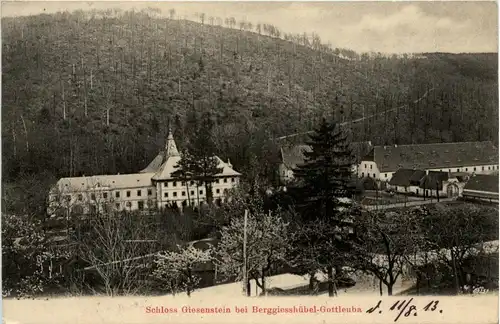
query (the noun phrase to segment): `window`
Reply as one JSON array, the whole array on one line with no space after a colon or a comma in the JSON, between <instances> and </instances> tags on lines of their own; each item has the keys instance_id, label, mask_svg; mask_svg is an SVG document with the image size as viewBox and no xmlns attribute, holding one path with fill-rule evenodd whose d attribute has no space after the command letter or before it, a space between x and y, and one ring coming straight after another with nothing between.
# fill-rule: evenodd
<instances>
[{"instance_id":1,"label":"window","mask_svg":"<svg viewBox=\"0 0 500 324\"><path fill-rule=\"evenodd\" d=\"M488 170L491 170L490 167L491 166L488 166Z\"/></svg>"},{"instance_id":2,"label":"window","mask_svg":"<svg viewBox=\"0 0 500 324\"><path fill-rule=\"evenodd\" d=\"M450 168L449 170L450 174L452 171Z\"/></svg>"},{"instance_id":3,"label":"window","mask_svg":"<svg viewBox=\"0 0 500 324\"><path fill-rule=\"evenodd\" d=\"M193 195L195 194L194 191L190 191L190 194Z\"/></svg>"},{"instance_id":4,"label":"window","mask_svg":"<svg viewBox=\"0 0 500 324\"><path fill-rule=\"evenodd\" d=\"M416 189L416 193L418 196L419 192L419 189Z\"/></svg>"},{"instance_id":5,"label":"window","mask_svg":"<svg viewBox=\"0 0 500 324\"><path fill-rule=\"evenodd\" d=\"M175 180L173 183L173 187L176 187L177 186L177 182Z\"/></svg>"},{"instance_id":6,"label":"window","mask_svg":"<svg viewBox=\"0 0 500 324\"><path fill-rule=\"evenodd\" d=\"M177 192L173 192L173 196L176 197L177 197Z\"/></svg>"},{"instance_id":7,"label":"window","mask_svg":"<svg viewBox=\"0 0 500 324\"><path fill-rule=\"evenodd\" d=\"M131 196L131 192L129 191L127 191L126 194L127 197L130 197Z\"/></svg>"},{"instance_id":8,"label":"window","mask_svg":"<svg viewBox=\"0 0 500 324\"><path fill-rule=\"evenodd\" d=\"M164 195L164 197L168 198L168 192L165 192Z\"/></svg>"},{"instance_id":9,"label":"window","mask_svg":"<svg viewBox=\"0 0 500 324\"><path fill-rule=\"evenodd\" d=\"M203 190L200 190L199 193L201 195L203 195Z\"/></svg>"},{"instance_id":10,"label":"window","mask_svg":"<svg viewBox=\"0 0 500 324\"><path fill-rule=\"evenodd\" d=\"M466 173L468 170L468 168L465 168Z\"/></svg>"},{"instance_id":11,"label":"window","mask_svg":"<svg viewBox=\"0 0 500 324\"><path fill-rule=\"evenodd\" d=\"M144 202L143 201L139 201L138 204L138 209L140 210L144 209Z\"/></svg>"},{"instance_id":12,"label":"window","mask_svg":"<svg viewBox=\"0 0 500 324\"><path fill-rule=\"evenodd\" d=\"M376 176L375 172L373 175L374 179Z\"/></svg>"},{"instance_id":13,"label":"window","mask_svg":"<svg viewBox=\"0 0 500 324\"><path fill-rule=\"evenodd\" d=\"M364 166L365 170L367 167L367 165L365 163Z\"/></svg>"},{"instance_id":14,"label":"window","mask_svg":"<svg viewBox=\"0 0 500 324\"><path fill-rule=\"evenodd\" d=\"M216 193L219 194L220 193L220 189L216 189Z\"/></svg>"},{"instance_id":15,"label":"window","mask_svg":"<svg viewBox=\"0 0 500 324\"><path fill-rule=\"evenodd\" d=\"M370 177L370 175L371 174L367 173L367 176Z\"/></svg>"},{"instance_id":16,"label":"window","mask_svg":"<svg viewBox=\"0 0 500 324\"><path fill-rule=\"evenodd\" d=\"M132 204L131 202L127 202L126 205L128 208L131 208Z\"/></svg>"},{"instance_id":17,"label":"window","mask_svg":"<svg viewBox=\"0 0 500 324\"><path fill-rule=\"evenodd\" d=\"M83 195L82 194L78 194L78 200L81 201L83 200Z\"/></svg>"},{"instance_id":18,"label":"window","mask_svg":"<svg viewBox=\"0 0 500 324\"><path fill-rule=\"evenodd\" d=\"M361 177L364 177L364 172L362 172L361 175Z\"/></svg>"},{"instance_id":19,"label":"window","mask_svg":"<svg viewBox=\"0 0 500 324\"><path fill-rule=\"evenodd\" d=\"M224 183L227 183L227 178L224 178Z\"/></svg>"},{"instance_id":20,"label":"window","mask_svg":"<svg viewBox=\"0 0 500 324\"><path fill-rule=\"evenodd\" d=\"M459 170L458 168L456 172L460 172L460 168Z\"/></svg>"},{"instance_id":21,"label":"window","mask_svg":"<svg viewBox=\"0 0 500 324\"><path fill-rule=\"evenodd\" d=\"M166 182L163 183L164 187L168 187L168 183Z\"/></svg>"},{"instance_id":22,"label":"window","mask_svg":"<svg viewBox=\"0 0 500 324\"><path fill-rule=\"evenodd\" d=\"M116 202L115 207L117 210L120 208L120 204L118 203L117 204Z\"/></svg>"},{"instance_id":23,"label":"window","mask_svg":"<svg viewBox=\"0 0 500 324\"><path fill-rule=\"evenodd\" d=\"M236 180L233 178L231 178L231 182L234 182Z\"/></svg>"},{"instance_id":24,"label":"window","mask_svg":"<svg viewBox=\"0 0 500 324\"><path fill-rule=\"evenodd\" d=\"M96 200L96 197L95 193L92 193L91 196L91 200Z\"/></svg>"},{"instance_id":25,"label":"window","mask_svg":"<svg viewBox=\"0 0 500 324\"><path fill-rule=\"evenodd\" d=\"M186 194L185 191L182 191L181 194L183 196L187 195Z\"/></svg>"},{"instance_id":26,"label":"window","mask_svg":"<svg viewBox=\"0 0 500 324\"><path fill-rule=\"evenodd\" d=\"M147 192L149 197L150 196L152 195L152 190L150 189L149 188Z\"/></svg>"},{"instance_id":27,"label":"window","mask_svg":"<svg viewBox=\"0 0 500 324\"><path fill-rule=\"evenodd\" d=\"M185 186L185 182L183 180L181 183L181 186Z\"/></svg>"},{"instance_id":28,"label":"window","mask_svg":"<svg viewBox=\"0 0 500 324\"><path fill-rule=\"evenodd\" d=\"M482 167L482 171L486 170L485 169L483 165Z\"/></svg>"},{"instance_id":29,"label":"window","mask_svg":"<svg viewBox=\"0 0 500 324\"><path fill-rule=\"evenodd\" d=\"M103 193L103 198L106 199L108 198L108 193L106 192Z\"/></svg>"},{"instance_id":30,"label":"window","mask_svg":"<svg viewBox=\"0 0 500 324\"><path fill-rule=\"evenodd\" d=\"M370 169L372 169L372 166L374 165L370 165Z\"/></svg>"},{"instance_id":31,"label":"window","mask_svg":"<svg viewBox=\"0 0 500 324\"><path fill-rule=\"evenodd\" d=\"M118 191L115 192L115 197L118 198L120 198L120 192Z\"/></svg>"},{"instance_id":32,"label":"window","mask_svg":"<svg viewBox=\"0 0 500 324\"><path fill-rule=\"evenodd\" d=\"M386 179L388 175L387 174L386 172L384 175Z\"/></svg>"},{"instance_id":33,"label":"window","mask_svg":"<svg viewBox=\"0 0 500 324\"><path fill-rule=\"evenodd\" d=\"M474 166L473 171L476 171L476 167L475 168Z\"/></svg>"},{"instance_id":34,"label":"window","mask_svg":"<svg viewBox=\"0 0 500 324\"><path fill-rule=\"evenodd\" d=\"M141 196L142 192L141 194L141 190L137 190L137 196Z\"/></svg>"},{"instance_id":35,"label":"window","mask_svg":"<svg viewBox=\"0 0 500 324\"><path fill-rule=\"evenodd\" d=\"M190 181L190 185L193 186L194 185L194 181Z\"/></svg>"}]
</instances>

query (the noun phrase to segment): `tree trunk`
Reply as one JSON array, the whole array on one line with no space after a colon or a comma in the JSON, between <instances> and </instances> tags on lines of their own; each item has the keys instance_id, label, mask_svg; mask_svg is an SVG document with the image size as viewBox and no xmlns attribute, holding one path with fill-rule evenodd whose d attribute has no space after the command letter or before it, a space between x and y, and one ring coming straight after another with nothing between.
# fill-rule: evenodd
<instances>
[{"instance_id":1,"label":"tree trunk","mask_svg":"<svg viewBox=\"0 0 500 324\"><path fill-rule=\"evenodd\" d=\"M192 275L191 270L189 267L187 270L188 278L188 280L186 290L187 288L187 294L189 298L191 296L192 282Z\"/></svg>"},{"instance_id":2,"label":"tree trunk","mask_svg":"<svg viewBox=\"0 0 500 324\"><path fill-rule=\"evenodd\" d=\"M458 274L456 263L455 255L453 249L451 249L450 254L451 252L452 265L454 278L455 290L457 295L459 294L460 290L460 288Z\"/></svg>"},{"instance_id":3,"label":"tree trunk","mask_svg":"<svg viewBox=\"0 0 500 324\"><path fill-rule=\"evenodd\" d=\"M262 293L265 297L266 293L266 289L265 276L265 271L263 268L261 276L261 285Z\"/></svg>"},{"instance_id":4,"label":"tree trunk","mask_svg":"<svg viewBox=\"0 0 500 324\"><path fill-rule=\"evenodd\" d=\"M309 290L312 291L314 290L315 280L316 282L315 274L313 273L310 274L309 285Z\"/></svg>"},{"instance_id":5,"label":"tree trunk","mask_svg":"<svg viewBox=\"0 0 500 324\"><path fill-rule=\"evenodd\" d=\"M247 297L250 297L251 295L251 287L250 280L251 279L247 278L246 289L247 287L246 291Z\"/></svg>"},{"instance_id":6,"label":"tree trunk","mask_svg":"<svg viewBox=\"0 0 500 324\"><path fill-rule=\"evenodd\" d=\"M380 278L379 283L379 290L380 296L383 296L383 288L382 281Z\"/></svg>"},{"instance_id":7,"label":"tree trunk","mask_svg":"<svg viewBox=\"0 0 500 324\"><path fill-rule=\"evenodd\" d=\"M390 282L387 286L388 294L388 296L392 296L393 294L393 288L394 282Z\"/></svg>"},{"instance_id":8,"label":"tree trunk","mask_svg":"<svg viewBox=\"0 0 500 324\"><path fill-rule=\"evenodd\" d=\"M329 266L327 269L328 275L328 289L329 297L333 297L334 296L334 292L333 271L333 267Z\"/></svg>"}]
</instances>

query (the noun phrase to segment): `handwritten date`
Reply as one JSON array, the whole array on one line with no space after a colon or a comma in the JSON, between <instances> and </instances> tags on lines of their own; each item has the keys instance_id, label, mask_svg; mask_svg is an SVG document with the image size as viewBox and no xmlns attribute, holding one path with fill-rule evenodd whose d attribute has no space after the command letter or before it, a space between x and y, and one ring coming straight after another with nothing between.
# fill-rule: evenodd
<instances>
[{"instance_id":1,"label":"handwritten date","mask_svg":"<svg viewBox=\"0 0 500 324\"><path fill-rule=\"evenodd\" d=\"M393 322L397 322L401 316L407 317L412 316L418 316L417 306L413 304L413 298L407 300L399 300L395 302L389 307L388 311L393 312L397 314ZM439 300L432 300L420 309L424 312L436 312L443 313L443 309L439 309ZM368 313L375 313L378 309L378 314L381 314L383 311L382 302L380 299L377 304L365 311Z\"/></svg>"}]
</instances>

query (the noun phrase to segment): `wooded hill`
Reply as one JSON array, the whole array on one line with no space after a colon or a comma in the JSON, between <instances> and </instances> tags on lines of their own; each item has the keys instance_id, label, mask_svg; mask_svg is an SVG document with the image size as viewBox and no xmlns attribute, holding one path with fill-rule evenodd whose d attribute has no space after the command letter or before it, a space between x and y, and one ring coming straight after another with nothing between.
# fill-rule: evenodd
<instances>
[{"instance_id":1,"label":"wooded hill","mask_svg":"<svg viewBox=\"0 0 500 324\"><path fill-rule=\"evenodd\" d=\"M354 140L370 140L376 144L493 140L497 142L498 127L497 54L464 54L424 53L417 57L405 56L360 55L350 51L331 48L322 44L318 36L287 34L270 25L255 25L206 16L198 22L177 19L172 12L170 18L160 17L154 12L77 12L2 19L2 107L3 173L4 181L15 181L22 175L50 174L54 177L135 172L146 166L164 144L170 121L180 148L189 138L190 130L202 113L211 112L216 124L214 135L222 158L229 158L237 170L246 174L269 176L276 159L274 137L311 130L322 116L334 114L339 121L348 121L373 116L350 125Z\"/></svg>"}]
</instances>

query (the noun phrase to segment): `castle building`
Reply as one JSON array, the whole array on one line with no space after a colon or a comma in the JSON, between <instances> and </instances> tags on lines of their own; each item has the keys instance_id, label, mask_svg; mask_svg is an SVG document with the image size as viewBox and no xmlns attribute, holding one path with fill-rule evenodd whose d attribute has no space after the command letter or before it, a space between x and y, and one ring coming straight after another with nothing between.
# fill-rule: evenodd
<instances>
[{"instance_id":1,"label":"castle building","mask_svg":"<svg viewBox=\"0 0 500 324\"><path fill-rule=\"evenodd\" d=\"M169 132L165 148L161 151L146 168L137 173L131 174L103 175L61 178L49 193L49 215L54 215L58 208L83 214L95 212L130 210L142 210L154 208L160 209L169 207L198 206L206 201L205 184L189 179L181 179L174 176L174 172L178 170L177 166L181 158L172 134ZM228 191L236 187L240 180L241 174L234 170L230 162L225 162L215 155L219 167L222 171L216 175L212 187L214 202L224 202Z\"/></svg>"}]
</instances>

